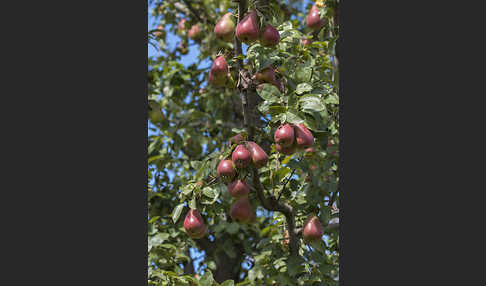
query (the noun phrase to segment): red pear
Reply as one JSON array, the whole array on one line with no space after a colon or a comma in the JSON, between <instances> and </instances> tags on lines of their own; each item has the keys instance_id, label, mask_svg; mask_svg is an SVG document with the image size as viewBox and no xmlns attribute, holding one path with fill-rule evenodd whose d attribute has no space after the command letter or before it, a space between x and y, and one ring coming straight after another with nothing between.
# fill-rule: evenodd
<instances>
[{"instance_id":1,"label":"red pear","mask_svg":"<svg viewBox=\"0 0 486 286\"><path fill-rule=\"evenodd\" d=\"M255 75L255 77L258 81L263 82L275 84L277 82L275 72L273 66L269 66L261 71L262 72L257 72Z\"/></svg>"},{"instance_id":2,"label":"red pear","mask_svg":"<svg viewBox=\"0 0 486 286\"><path fill-rule=\"evenodd\" d=\"M289 124L283 124L275 131L274 138L275 143L279 144L283 147L290 147L294 142L294 131L293 127Z\"/></svg>"},{"instance_id":3,"label":"red pear","mask_svg":"<svg viewBox=\"0 0 486 286\"><path fill-rule=\"evenodd\" d=\"M255 166L255 167L260 168L266 165L268 161L268 156L262 148L257 144L255 142L249 141L248 144L248 149L251 155L252 161Z\"/></svg>"},{"instance_id":4,"label":"red pear","mask_svg":"<svg viewBox=\"0 0 486 286\"><path fill-rule=\"evenodd\" d=\"M301 124L296 124L294 129L295 133L296 141L298 149L299 148L307 148L313 146L314 142L314 138L311 132L307 128L304 124L300 123Z\"/></svg>"},{"instance_id":5,"label":"red pear","mask_svg":"<svg viewBox=\"0 0 486 286\"><path fill-rule=\"evenodd\" d=\"M179 22L177 28L178 26L178 32L180 32L185 31L186 27L185 28L186 24L186 21L188 20L184 19L181 19Z\"/></svg>"},{"instance_id":6,"label":"red pear","mask_svg":"<svg viewBox=\"0 0 486 286\"><path fill-rule=\"evenodd\" d=\"M304 241L309 242L314 240L318 240L322 239L323 233L323 228L317 216L313 215L315 216L310 216L306 221L304 225L303 233L303 237Z\"/></svg>"},{"instance_id":7,"label":"red pear","mask_svg":"<svg viewBox=\"0 0 486 286\"><path fill-rule=\"evenodd\" d=\"M211 70L209 73L209 82L213 85L219 87L225 86L226 84L226 77L223 76L215 77L212 72Z\"/></svg>"},{"instance_id":8,"label":"red pear","mask_svg":"<svg viewBox=\"0 0 486 286\"><path fill-rule=\"evenodd\" d=\"M178 44L177 50L181 53L180 54L184 55L188 53L188 49L185 43L184 42L180 42L179 46Z\"/></svg>"},{"instance_id":9,"label":"red pear","mask_svg":"<svg viewBox=\"0 0 486 286\"><path fill-rule=\"evenodd\" d=\"M250 163L251 159L250 152L246 149L244 145L238 145L235 149L232 154L232 160L238 169L239 168L246 168Z\"/></svg>"},{"instance_id":10,"label":"red pear","mask_svg":"<svg viewBox=\"0 0 486 286\"><path fill-rule=\"evenodd\" d=\"M229 192L232 197L240 197L248 195L248 194L250 191L250 187L246 181L236 180L236 181L229 183L227 186Z\"/></svg>"},{"instance_id":11,"label":"red pear","mask_svg":"<svg viewBox=\"0 0 486 286\"><path fill-rule=\"evenodd\" d=\"M302 40L302 44L303 46L307 46L311 44L311 40L306 38L303 38Z\"/></svg>"},{"instance_id":12,"label":"red pear","mask_svg":"<svg viewBox=\"0 0 486 286\"><path fill-rule=\"evenodd\" d=\"M230 212L230 216L231 216L233 220L243 223L250 223L253 218L253 210L249 200L247 196L243 196L236 201L231 208Z\"/></svg>"},{"instance_id":13,"label":"red pear","mask_svg":"<svg viewBox=\"0 0 486 286\"><path fill-rule=\"evenodd\" d=\"M214 61L211 67L209 74L209 81L213 84L217 86L221 86L225 84L227 80L227 77L229 72L229 68L225 59L224 56L218 56Z\"/></svg>"},{"instance_id":14,"label":"red pear","mask_svg":"<svg viewBox=\"0 0 486 286\"><path fill-rule=\"evenodd\" d=\"M229 143L230 145L233 144L238 144L244 139L242 134L238 134L234 136L229 139Z\"/></svg>"},{"instance_id":15,"label":"red pear","mask_svg":"<svg viewBox=\"0 0 486 286\"><path fill-rule=\"evenodd\" d=\"M236 37L242 42L246 44L250 44L258 40L259 36L259 23L257 14L255 10L252 10L239 22L236 28Z\"/></svg>"},{"instance_id":16,"label":"red pear","mask_svg":"<svg viewBox=\"0 0 486 286\"><path fill-rule=\"evenodd\" d=\"M233 39L235 31L235 22L233 16L231 12L228 12L219 20L214 29L214 33L217 37L226 42L231 42Z\"/></svg>"},{"instance_id":17,"label":"red pear","mask_svg":"<svg viewBox=\"0 0 486 286\"><path fill-rule=\"evenodd\" d=\"M276 144L276 150L281 153L287 155L292 155L296 150L296 146L297 145L293 144L287 147L284 147L280 144Z\"/></svg>"},{"instance_id":18,"label":"red pear","mask_svg":"<svg viewBox=\"0 0 486 286\"><path fill-rule=\"evenodd\" d=\"M313 5L307 17L307 27L311 28L313 30L319 30L325 24L324 20L320 18L319 12L319 8L315 5Z\"/></svg>"},{"instance_id":19,"label":"red pear","mask_svg":"<svg viewBox=\"0 0 486 286\"><path fill-rule=\"evenodd\" d=\"M189 237L196 239L202 238L205 235L207 228L204 222L200 213L197 209L190 209L185 218L184 223L184 228Z\"/></svg>"},{"instance_id":20,"label":"red pear","mask_svg":"<svg viewBox=\"0 0 486 286\"><path fill-rule=\"evenodd\" d=\"M224 75L226 76L229 71L229 68L225 59L224 56L219 56L214 60L212 65L211 67L211 71L212 71L214 76Z\"/></svg>"},{"instance_id":21,"label":"red pear","mask_svg":"<svg viewBox=\"0 0 486 286\"><path fill-rule=\"evenodd\" d=\"M234 167L234 163L230 160L221 160L218 166L217 170L218 176L222 177L224 179L232 180L236 174L235 168Z\"/></svg>"},{"instance_id":22,"label":"red pear","mask_svg":"<svg viewBox=\"0 0 486 286\"><path fill-rule=\"evenodd\" d=\"M260 42L262 46L268 47L277 45L280 39L280 36L278 31L276 28L269 24L267 24L261 34L260 38Z\"/></svg>"},{"instance_id":23,"label":"red pear","mask_svg":"<svg viewBox=\"0 0 486 286\"><path fill-rule=\"evenodd\" d=\"M201 35L201 33L200 29L198 25L193 25L189 31L188 33L188 37L194 40L196 40L200 39Z\"/></svg>"}]
</instances>

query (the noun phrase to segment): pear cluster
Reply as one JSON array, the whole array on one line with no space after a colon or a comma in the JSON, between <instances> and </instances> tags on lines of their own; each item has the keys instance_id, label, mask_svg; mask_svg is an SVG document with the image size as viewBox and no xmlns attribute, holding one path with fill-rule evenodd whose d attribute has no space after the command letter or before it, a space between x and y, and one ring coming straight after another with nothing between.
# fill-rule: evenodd
<instances>
[{"instance_id":1,"label":"pear cluster","mask_svg":"<svg viewBox=\"0 0 486 286\"><path fill-rule=\"evenodd\" d=\"M230 144L237 144L236 148L232 151L231 159L224 159L220 161L217 170L218 176L227 183L228 194L236 199L230 210L230 215L233 220L243 223L252 223L256 218L255 212L248 197L252 186L244 179L237 178L237 170L242 170L252 166L256 168L260 168L266 165L268 161L268 156L264 150L257 144L251 141L247 141L246 144L242 142L244 138L241 134L237 135L232 137L229 141Z\"/></svg>"},{"instance_id":2,"label":"pear cluster","mask_svg":"<svg viewBox=\"0 0 486 286\"><path fill-rule=\"evenodd\" d=\"M256 218L255 211L251 204L249 197L252 187L243 175L245 169L252 167L257 169L267 165L269 159L267 154L256 142L246 141L242 134L238 134L229 139L228 144L231 146L236 145L230 157L222 159L219 163L217 169L218 177L227 184L228 194L235 199L230 211L230 215L233 220L242 223L249 223L254 222ZM260 21L256 10L250 10L237 25L234 16L231 12L224 14L214 26L214 36L224 42L232 42L235 37L240 41L248 45L258 41L263 47L273 47L279 44L280 39L279 30L267 23L260 29ZM277 152L291 156L296 150L305 150L307 156L311 156L315 153L313 133L303 124L294 124L284 123L275 131L274 140ZM224 56L220 55L215 58L209 72L209 84L220 87L226 86L231 79L230 68ZM194 239L203 238L208 231L200 212L196 209L192 209L187 213L184 223L184 228L188 236ZM323 232L323 228L317 216L311 214L305 222L302 231L302 237L306 243L321 239ZM261 90L265 83L274 85L283 93L283 83L277 79L275 67L268 66L255 73L252 79L257 81L257 89ZM307 27L314 31L319 31L326 23L319 13L319 5L313 5L306 19ZM196 24L187 30L187 19L182 19L177 26L178 32L187 36L195 41L201 40L202 35L200 27ZM288 229L284 235L283 245L287 248L289 244L289 234ZM302 46L308 46L312 43L309 38L302 38ZM187 49L187 42L181 42L178 48L183 51ZM202 187L202 182L198 182L198 187ZM315 165L310 169L316 169Z\"/></svg>"},{"instance_id":3,"label":"pear cluster","mask_svg":"<svg viewBox=\"0 0 486 286\"><path fill-rule=\"evenodd\" d=\"M277 29L271 25L267 23L263 29L264 30L260 30L259 23L259 19L256 10L251 10L238 24L236 27L236 36L242 43L249 44L259 41L262 46L269 47L275 46L279 43L280 37L279 33Z\"/></svg>"},{"instance_id":4,"label":"pear cluster","mask_svg":"<svg viewBox=\"0 0 486 286\"><path fill-rule=\"evenodd\" d=\"M311 132L304 124L300 123L295 125L286 123L278 127L274 134L274 142L275 142L277 151L283 154L288 155L292 155L298 149L306 149L306 152L313 152L316 150L311 149L314 143L314 138Z\"/></svg>"}]
</instances>

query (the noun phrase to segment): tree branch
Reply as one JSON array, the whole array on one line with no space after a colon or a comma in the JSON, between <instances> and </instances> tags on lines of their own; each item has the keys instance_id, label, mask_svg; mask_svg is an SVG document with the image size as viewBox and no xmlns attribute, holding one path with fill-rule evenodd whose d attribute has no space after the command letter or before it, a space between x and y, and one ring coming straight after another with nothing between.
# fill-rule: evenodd
<instances>
[{"instance_id":1,"label":"tree branch","mask_svg":"<svg viewBox=\"0 0 486 286\"><path fill-rule=\"evenodd\" d=\"M194 17L196 17L197 20L202 23L203 22L209 23L209 24L213 25L215 24L209 16L204 8L201 7L201 9L207 17L204 18L206 19L202 19L199 15L198 11L195 10L192 5L192 2L188 0L182 0L188 9Z\"/></svg>"},{"instance_id":2,"label":"tree branch","mask_svg":"<svg viewBox=\"0 0 486 286\"><path fill-rule=\"evenodd\" d=\"M254 189L256 190L257 196L264 208L270 211L278 211L285 215L289 233L290 241L289 246L291 256L298 256L298 239L295 230L295 218L293 208L289 205L285 203L277 201L274 196L265 197L264 190L259 178L258 169L251 167L253 178ZM247 83L242 83L240 82L246 78L248 72L244 69L242 60L238 59L239 76L238 85L243 106L244 124L248 134L248 140L253 142L253 121L248 108L249 104L248 100L250 96L247 95L255 95L256 93L253 86L248 86ZM238 0L238 24L243 18L245 7L245 0ZM241 43L235 36L235 58L242 54Z\"/></svg>"}]
</instances>

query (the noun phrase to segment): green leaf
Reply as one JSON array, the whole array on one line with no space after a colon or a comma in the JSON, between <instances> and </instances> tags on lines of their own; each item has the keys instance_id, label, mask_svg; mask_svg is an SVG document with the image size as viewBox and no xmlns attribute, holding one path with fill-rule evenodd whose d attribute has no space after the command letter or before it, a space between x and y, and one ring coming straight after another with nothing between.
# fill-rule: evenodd
<instances>
[{"instance_id":1,"label":"green leaf","mask_svg":"<svg viewBox=\"0 0 486 286\"><path fill-rule=\"evenodd\" d=\"M303 123L304 121L300 116L295 113L291 111L288 111L286 114L286 121L290 123L295 124Z\"/></svg>"},{"instance_id":2,"label":"green leaf","mask_svg":"<svg viewBox=\"0 0 486 286\"><path fill-rule=\"evenodd\" d=\"M299 84L298 84L295 92L300 95L301 94L312 91L312 85L311 85L308 83L301 83Z\"/></svg>"},{"instance_id":3,"label":"green leaf","mask_svg":"<svg viewBox=\"0 0 486 286\"><path fill-rule=\"evenodd\" d=\"M285 106L270 106L269 109L269 113L273 116L283 113L285 113L287 109L286 108Z\"/></svg>"},{"instance_id":4,"label":"green leaf","mask_svg":"<svg viewBox=\"0 0 486 286\"><path fill-rule=\"evenodd\" d=\"M155 221L161 217L159 216L155 216L151 218L148 222L149 224L154 222Z\"/></svg>"},{"instance_id":5,"label":"green leaf","mask_svg":"<svg viewBox=\"0 0 486 286\"><path fill-rule=\"evenodd\" d=\"M203 190L203 194L208 197L213 199L216 195L215 190L213 190L213 189L209 187L205 187Z\"/></svg>"},{"instance_id":6,"label":"green leaf","mask_svg":"<svg viewBox=\"0 0 486 286\"><path fill-rule=\"evenodd\" d=\"M299 64L296 69L295 72L295 78L296 82L310 82L310 80L312 72L312 67L308 66L305 64Z\"/></svg>"},{"instance_id":7,"label":"green leaf","mask_svg":"<svg viewBox=\"0 0 486 286\"><path fill-rule=\"evenodd\" d=\"M221 285L222 286L234 286L234 281L232 280L228 280L224 281Z\"/></svg>"},{"instance_id":8,"label":"green leaf","mask_svg":"<svg viewBox=\"0 0 486 286\"><path fill-rule=\"evenodd\" d=\"M321 99L318 95L312 94L302 96L299 100L299 103L303 111L313 111L317 112L324 111L326 108Z\"/></svg>"},{"instance_id":9,"label":"green leaf","mask_svg":"<svg viewBox=\"0 0 486 286\"><path fill-rule=\"evenodd\" d=\"M201 286L212 286L214 281L212 273L209 269L206 269L204 274L199 281Z\"/></svg>"},{"instance_id":10,"label":"green leaf","mask_svg":"<svg viewBox=\"0 0 486 286\"><path fill-rule=\"evenodd\" d=\"M226 231L231 234L236 234L238 232L239 228L239 224L235 222L231 222L233 223L228 224L226 228Z\"/></svg>"},{"instance_id":11,"label":"green leaf","mask_svg":"<svg viewBox=\"0 0 486 286\"><path fill-rule=\"evenodd\" d=\"M182 203L178 205L173 209L172 216L173 223L175 224L179 218L184 207L184 203Z\"/></svg>"},{"instance_id":12,"label":"green leaf","mask_svg":"<svg viewBox=\"0 0 486 286\"><path fill-rule=\"evenodd\" d=\"M268 83L264 83L266 84L263 84L263 88L261 90L257 91L260 96L261 97L266 101L270 102L271 103L278 102L281 100L279 99L280 91L273 85Z\"/></svg>"}]
</instances>

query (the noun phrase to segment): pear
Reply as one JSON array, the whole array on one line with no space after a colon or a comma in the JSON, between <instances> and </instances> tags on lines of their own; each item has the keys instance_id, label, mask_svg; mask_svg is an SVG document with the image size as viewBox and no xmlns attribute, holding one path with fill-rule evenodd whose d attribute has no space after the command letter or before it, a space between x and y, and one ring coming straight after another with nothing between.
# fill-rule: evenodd
<instances>
[{"instance_id":1,"label":"pear","mask_svg":"<svg viewBox=\"0 0 486 286\"><path fill-rule=\"evenodd\" d=\"M260 32L259 31L259 23L257 14L255 10L251 10L238 24L236 27L236 37L242 42L246 44L250 44L254 42L259 39Z\"/></svg>"},{"instance_id":2,"label":"pear","mask_svg":"<svg viewBox=\"0 0 486 286\"><path fill-rule=\"evenodd\" d=\"M268 66L270 67L267 67L260 72L255 73L255 77L258 81L263 82L275 84L277 82L275 73L274 68L273 66Z\"/></svg>"},{"instance_id":3,"label":"pear","mask_svg":"<svg viewBox=\"0 0 486 286\"><path fill-rule=\"evenodd\" d=\"M302 41L302 45L305 46L309 46L311 44L311 40L306 38L303 38Z\"/></svg>"},{"instance_id":4,"label":"pear","mask_svg":"<svg viewBox=\"0 0 486 286\"><path fill-rule=\"evenodd\" d=\"M239 168L245 168L250 164L251 160L250 152L246 149L244 145L238 145L235 149L232 154L232 160L238 169Z\"/></svg>"},{"instance_id":5,"label":"pear","mask_svg":"<svg viewBox=\"0 0 486 286\"><path fill-rule=\"evenodd\" d=\"M315 31L321 29L324 25L325 24L324 20L320 18L319 12L319 8L315 5L313 5L307 17L307 27L308 27Z\"/></svg>"},{"instance_id":6,"label":"pear","mask_svg":"<svg viewBox=\"0 0 486 286\"><path fill-rule=\"evenodd\" d=\"M311 132L307 128L304 124L300 123L296 124L294 129L295 133L296 141L298 149L299 148L305 148L312 147L314 143L314 138Z\"/></svg>"},{"instance_id":7,"label":"pear","mask_svg":"<svg viewBox=\"0 0 486 286\"><path fill-rule=\"evenodd\" d=\"M323 228L317 216L313 215L312 215L305 222L302 235L305 242L310 242L314 240L318 240L322 239L323 233Z\"/></svg>"},{"instance_id":8,"label":"pear","mask_svg":"<svg viewBox=\"0 0 486 286\"><path fill-rule=\"evenodd\" d=\"M257 144L255 142L249 141L248 144L248 149L251 155L253 165L257 168L260 168L266 165L268 161L268 156L264 150Z\"/></svg>"},{"instance_id":9,"label":"pear","mask_svg":"<svg viewBox=\"0 0 486 286\"><path fill-rule=\"evenodd\" d=\"M247 196L242 196L244 197L241 197L235 202L231 208L230 213L231 218L236 221L243 223L249 223L253 220L254 214L254 212Z\"/></svg>"},{"instance_id":10,"label":"pear","mask_svg":"<svg viewBox=\"0 0 486 286\"><path fill-rule=\"evenodd\" d=\"M217 170L218 176L222 177L223 179L232 180L236 174L233 161L229 160L221 160L218 166Z\"/></svg>"},{"instance_id":11,"label":"pear","mask_svg":"<svg viewBox=\"0 0 486 286\"><path fill-rule=\"evenodd\" d=\"M196 41L197 40L198 40L202 37L200 29L198 25L193 25L189 31L188 32L188 37Z\"/></svg>"},{"instance_id":12,"label":"pear","mask_svg":"<svg viewBox=\"0 0 486 286\"><path fill-rule=\"evenodd\" d=\"M237 197L238 198L243 196L247 196L250 191L250 187L246 181L238 180L235 181L230 183L227 186L229 194L233 197Z\"/></svg>"},{"instance_id":13,"label":"pear","mask_svg":"<svg viewBox=\"0 0 486 286\"><path fill-rule=\"evenodd\" d=\"M214 28L214 33L216 37L226 42L230 42L233 40L235 32L235 23L234 18L231 12L228 12L218 21Z\"/></svg>"},{"instance_id":14,"label":"pear","mask_svg":"<svg viewBox=\"0 0 486 286\"><path fill-rule=\"evenodd\" d=\"M183 33L186 29L186 24L187 20L183 18L183 19L180 20L177 27L178 27L178 31L179 33Z\"/></svg>"},{"instance_id":15,"label":"pear","mask_svg":"<svg viewBox=\"0 0 486 286\"><path fill-rule=\"evenodd\" d=\"M218 56L214 61L211 67L209 74L209 82L216 86L224 86L226 83L228 79L229 68L225 59L224 56Z\"/></svg>"},{"instance_id":16,"label":"pear","mask_svg":"<svg viewBox=\"0 0 486 286\"><path fill-rule=\"evenodd\" d=\"M184 228L189 237L196 239L202 238L205 235L207 228L204 222L200 213L197 209L190 209L185 218L184 223Z\"/></svg>"},{"instance_id":17,"label":"pear","mask_svg":"<svg viewBox=\"0 0 486 286\"><path fill-rule=\"evenodd\" d=\"M291 146L294 142L294 131L293 127L289 124L283 124L275 131L274 135L274 139L275 143L279 144L283 147L287 147Z\"/></svg>"},{"instance_id":18,"label":"pear","mask_svg":"<svg viewBox=\"0 0 486 286\"><path fill-rule=\"evenodd\" d=\"M276 46L280 40L280 36L278 31L276 28L269 24L267 24L261 34L260 39L260 44L263 46L267 47Z\"/></svg>"}]
</instances>

